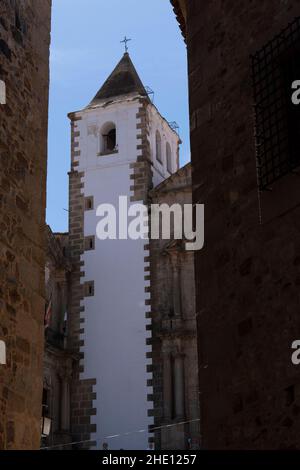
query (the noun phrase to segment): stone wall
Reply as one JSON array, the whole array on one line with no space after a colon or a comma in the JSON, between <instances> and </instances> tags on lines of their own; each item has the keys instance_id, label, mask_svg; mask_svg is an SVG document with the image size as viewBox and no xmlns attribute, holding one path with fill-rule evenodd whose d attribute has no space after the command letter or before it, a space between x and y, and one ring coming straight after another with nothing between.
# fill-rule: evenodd
<instances>
[{"instance_id":1,"label":"stone wall","mask_svg":"<svg viewBox=\"0 0 300 470\"><path fill-rule=\"evenodd\" d=\"M42 391L42 370L45 298L44 300L45 228L46 165L47 145L48 89L50 25L50 0L0 0L0 79L6 82L7 105L0 105L0 262L0 339L6 341L7 355L7 366L1 366L0 381L0 449L29 449L38 448L40 444L40 426Z\"/></svg>"},{"instance_id":2,"label":"stone wall","mask_svg":"<svg viewBox=\"0 0 300 470\"><path fill-rule=\"evenodd\" d=\"M258 193L255 152L252 85L250 56L281 32L300 12L300 2L296 0L274 1L217 1L208 2L191 0L187 3L187 44L188 48L194 202L205 203L205 248L196 254L196 279L202 434L204 448L242 448L269 449L298 447L300 400L299 370L291 362L291 342L300 337L299 307L300 261L300 189L298 175L292 174L277 181L267 193Z\"/></svg>"},{"instance_id":3,"label":"stone wall","mask_svg":"<svg viewBox=\"0 0 300 470\"><path fill-rule=\"evenodd\" d=\"M91 419L96 413L93 403L96 398L96 394L94 390L96 383L96 379L86 380L80 380L80 374L84 372L83 359L84 361L84 353L80 350L84 345L84 341L79 338L84 332L85 322L84 313L85 309L82 303L84 299L85 295L93 295L86 292L92 287L94 292L94 286L81 283L84 272L84 263L81 259L84 252L84 211L93 209L93 199L84 197L84 172L77 171L78 163L81 152L79 145L80 132L78 126L78 121L82 120L74 114L70 114L69 117L71 121L71 170L69 174L69 248L70 260L72 264L72 270L70 278L70 283L68 317L68 349L79 357L80 361L74 364L71 386L71 430L73 438L73 442L80 442L77 447L73 446L73 449L88 449L95 444L91 438L91 434L96 432L96 425L91 423Z\"/></svg>"}]
</instances>

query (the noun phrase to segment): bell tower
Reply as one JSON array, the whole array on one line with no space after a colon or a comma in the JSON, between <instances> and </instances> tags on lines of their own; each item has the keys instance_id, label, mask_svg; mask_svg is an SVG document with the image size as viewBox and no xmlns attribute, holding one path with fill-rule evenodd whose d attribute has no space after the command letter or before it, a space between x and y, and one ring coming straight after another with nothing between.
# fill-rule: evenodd
<instances>
[{"instance_id":1,"label":"bell tower","mask_svg":"<svg viewBox=\"0 0 300 470\"><path fill-rule=\"evenodd\" d=\"M145 239L134 240L122 238L98 240L96 229L99 219L97 208L103 204L111 204L118 213L120 196L127 196L129 209L133 203L148 203L148 191L178 170L179 137L151 102L127 51L112 73L87 107L69 115L71 122L71 153L69 225L70 248L73 265L69 314L70 349L80 354L80 367L72 385L72 433L78 440L89 441L87 447L102 448L103 444L108 444L108 449L146 449L152 436L149 430L153 424L153 393L151 333L151 287L149 242Z\"/></svg>"}]
</instances>

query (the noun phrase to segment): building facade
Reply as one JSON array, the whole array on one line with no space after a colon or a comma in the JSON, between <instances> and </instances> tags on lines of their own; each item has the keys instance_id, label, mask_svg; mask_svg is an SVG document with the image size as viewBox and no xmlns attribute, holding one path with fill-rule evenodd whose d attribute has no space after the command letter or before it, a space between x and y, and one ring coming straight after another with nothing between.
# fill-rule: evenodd
<instances>
[{"instance_id":1,"label":"building facade","mask_svg":"<svg viewBox=\"0 0 300 470\"><path fill-rule=\"evenodd\" d=\"M44 231L46 184L47 136L49 66L50 18L51 0L0 0L0 80L6 84L6 101L1 95L0 114L0 227L0 344L6 348L6 364L0 364L0 449L34 449L40 447L40 412L42 396L42 375L44 327L43 323L45 296L44 274L45 258L45 235Z\"/></svg>"},{"instance_id":2,"label":"building facade","mask_svg":"<svg viewBox=\"0 0 300 470\"><path fill-rule=\"evenodd\" d=\"M44 373L43 378L42 428L42 447L67 450L74 447L66 444L73 442L71 427L71 387L73 376L78 366L79 356L71 352L68 348L68 334L67 323L71 266L68 255L68 234L53 234L51 229L47 226L47 244L46 273L45 277L46 285L45 335Z\"/></svg>"},{"instance_id":3,"label":"building facade","mask_svg":"<svg viewBox=\"0 0 300 470\"><path fill-rule=\"evenodd\" d=\"M298 319L300 267L299 260L299 216L300 188L298 179L299 153L299 109L291 103L293 81L299 79L299 51L300 43L299 22L300 6L298 1L204 2L193 0L172 0L173 5L187 44L188 53L193 181L193 201L205 203L205 249L195 254L196 296L201 404L201 422L202 444L204 448L259 449L299 448L299 371L291 360L292 342L300 337L300 324Z\"/></svg>"},{"instance_id":4,"label":"building facade","mask_svg":"<svg viewBox=\"0 0 300 470\"><path fill-rule=\"evenodd\" d=\"M185 241L175 239L173 222L170 239L150 240L150 246L152 330L153 334L153 385L155 432L155 445L157 449L171 450L178 449L199 448L200 432L200 421L197 348L194 270L194 252L185 250ZM177 205L183 211L184 205L192 203L191 165L187 164L165 180L150 192L151 203L171 207Z\"/></svg>"}]
</instances>

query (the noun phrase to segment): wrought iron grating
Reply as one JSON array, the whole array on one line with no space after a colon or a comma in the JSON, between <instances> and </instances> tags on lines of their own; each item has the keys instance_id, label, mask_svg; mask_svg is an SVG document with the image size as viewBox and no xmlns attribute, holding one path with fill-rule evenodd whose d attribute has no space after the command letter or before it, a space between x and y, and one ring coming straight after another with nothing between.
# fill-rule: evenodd
<instances>
[{"instance_id":1,"label":"wrought iron grating","mask_svg":"<svg viewBox=\"0 0 300 470\"><path fill-rule=\"evenodd\" d=\"M254 98L256 151L259 190L269 189L271 184L283 176L296 169L300 164L300 105L292 104L292 83L296 80L300 80L300 17L298 17L262 48L251 57L252 63L252 75Z\"/></svg>"}]
</instances>

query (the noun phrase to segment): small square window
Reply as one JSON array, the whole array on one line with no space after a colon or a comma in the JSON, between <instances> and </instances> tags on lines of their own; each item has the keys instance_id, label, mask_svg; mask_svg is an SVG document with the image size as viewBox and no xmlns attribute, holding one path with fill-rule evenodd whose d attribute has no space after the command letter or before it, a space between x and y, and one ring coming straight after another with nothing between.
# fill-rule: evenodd
<instances>
[{"instance_id":1,"label":"small square window","mask_svg":"<svg viewBox=\"0 0 300 470\"><path fill-rule=\"evenodd\" d=\"M85 209L86 211L91 210L95 209L94 208L94 199L91 195L90 197L86 197L85 200Z\"/></svg>"},{"instance_id":2,"label":"small square window","mask_svg":"<svg viewBox=\"0 0 300 470\"><path fill-rule=\"evenodd\" d=\"M84 293L85 297L89 297L94 296L94 281L89 281L84 284Z\"/></svg>"},{"instance_id":3,"label":"small square window","mask_svg":"<svg viewBox=\"0 0 300 470\"><path fill-rule=\"evenodd\" d=\"M95 249L95 236L88 236L90 237L85 237L85 251L90 251Z\"/></svg>"}]
</instances>

